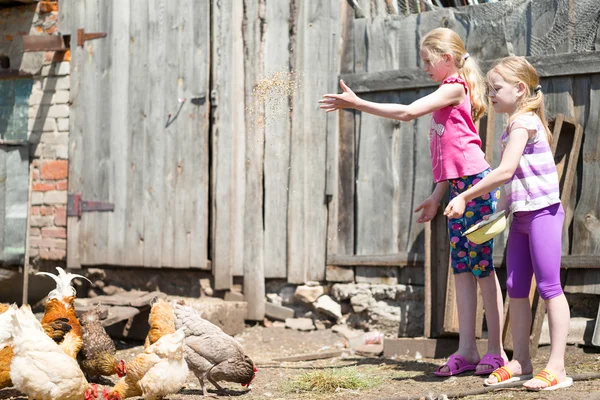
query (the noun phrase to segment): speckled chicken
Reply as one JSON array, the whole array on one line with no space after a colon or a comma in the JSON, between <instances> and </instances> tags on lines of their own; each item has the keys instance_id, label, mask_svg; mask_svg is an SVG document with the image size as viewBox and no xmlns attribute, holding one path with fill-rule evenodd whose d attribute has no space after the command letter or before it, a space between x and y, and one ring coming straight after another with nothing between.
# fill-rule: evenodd
<instances>
[{"instance_id":1,"label":"speckled chicken","mask_svg":"<svg viewBox=\"0 0 600 400\"><path fill-rule=\"evenodd\" d=\"M185 328L186 336L183 349L189 367L199 380L204 395L209 396L204 383L205 378L221 392L227 392L217 382L222 381L239 383L243 386L249 386L258 370L252 360L245 354L243 349L236 339L225 333L217 326L202 318L196 310L189 306L175 303L174 308L177 329Z\"/></svg>"},{"instance_id":2,"label":"speckled chicken","mask_svg":"<svg viewBox=\"0 0 600 400\"><path fill-rule=\"evenodd\" d=\"M83 371L88 377L109 376L116 374L120 377L124 376L126 372L124 361L116 359L116 348L114 343L102 325L100 315L100 308L98 306L81 315L80 320L82 332L82 339L83 343L78 356L79 363Z\"/></svg>"}]
</instances>

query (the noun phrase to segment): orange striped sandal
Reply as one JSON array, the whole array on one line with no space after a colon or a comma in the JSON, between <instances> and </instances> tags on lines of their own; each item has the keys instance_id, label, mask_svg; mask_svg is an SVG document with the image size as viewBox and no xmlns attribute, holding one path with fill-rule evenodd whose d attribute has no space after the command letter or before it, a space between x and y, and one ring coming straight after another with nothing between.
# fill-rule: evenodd
<instances>
[{"instance_id":1,"label":"orange striped sandal","mask_svg":"<svg viewBox=\"0 0 600 400\"><path fill-rule=\"evenodd\" d=\"M507 386L512 383L517 382L524 381L532 379L533 375L531 374L526 374L518 376L513 376L513 373L506 366L502 366L494 371L491 375L497 379L497 382L493 383L488 381L489 378L484 381L484 386L491 387L500 387Z\"/></svg>"},{"instance_id":2,"label":"orange striped sandal","mask_svg":"<svg viewBox=\"0 0 600 400\"><path fill-rule=\"evenodd\" d=\"M537 389L533 388L525 387L527 390L534 391L550 391L569 387L573 385L573 379L570 377L566 377L563 381L559 383L556 377L552 372L547 369L544 369L534 376L533 379L536 379L546 383L548 386L541 388Z\"/></svg>"}]
</instances>

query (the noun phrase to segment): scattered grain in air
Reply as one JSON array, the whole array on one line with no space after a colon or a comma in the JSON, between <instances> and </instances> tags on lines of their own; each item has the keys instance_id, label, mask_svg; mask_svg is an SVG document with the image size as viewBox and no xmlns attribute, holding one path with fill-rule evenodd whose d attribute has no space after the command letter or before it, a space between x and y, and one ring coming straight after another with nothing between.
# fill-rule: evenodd
<instances>
[{"instance_id":1,"label":"scattered grain in air","mask_svg":"<svg viewBox=\"0 0 600 400\"><path fill-rule=\"evenodd\" d=\"M251 104L247 107L247 111L255 118L257 122L262 121L267 126L284 117L288 117L292 109L292 103L294 96L300 88L300 80L294 71L288 72L279 71L270 74L256 82L255 86L252 93L252 99ZM264 113L264 118L257 118L257 116Z\"/></svg>"}]
</instances>

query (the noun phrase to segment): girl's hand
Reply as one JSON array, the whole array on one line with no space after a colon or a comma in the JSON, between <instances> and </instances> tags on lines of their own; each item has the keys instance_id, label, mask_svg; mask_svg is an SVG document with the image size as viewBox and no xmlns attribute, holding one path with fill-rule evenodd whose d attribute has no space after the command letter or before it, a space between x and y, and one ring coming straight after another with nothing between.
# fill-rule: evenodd
<instances>
[{"instance_id":1,"label":"girl's hand","mask_svg":"<svg viewBox=\"0 0 600 400\"><path fill-rule=\"evenodd\" d=\"M438 202L431 198L433 197L429 197L422 202L422 203L418 205L414 212L422 211L421 215L418 217L417 222L420 223L424 223L430 221L434 218L437 213L438 206Z\"/></svg>"},{"instance_id":2,"label":"girl's hand","mask_svg":"<svg viewBox=\"0 0 600 400\"><path fill-rule=\"evenodd\" d=\"M466 203L465 198L459 195L451 200L444 212L444 213L449 219L453 219L461 217L465 213Z\"/></svg>"},{"instance_id":3,"label":"girl's hand","mask_svg":"<svg viewBox=\"0 0 600 400\"><path fill-rule=\"evenodd\" d=\"M343 108L355 108L356 104L357 104L359 99L353 91L345 84L343 80L340 80L340 85L343 90L343 94L325 94L319 102L320 104L320 108L328 112L336 111Z\"/></svg>"}]
</instances>

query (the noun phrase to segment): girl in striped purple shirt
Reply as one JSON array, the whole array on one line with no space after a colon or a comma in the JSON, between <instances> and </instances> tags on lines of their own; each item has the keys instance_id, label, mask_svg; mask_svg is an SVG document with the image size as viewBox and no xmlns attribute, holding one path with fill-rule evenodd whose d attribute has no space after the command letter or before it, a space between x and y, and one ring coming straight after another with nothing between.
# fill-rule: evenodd
<instances>
[{"instance_id":1,"label":"girl in striped purple shirt","mask_svg":"<svg viewBox=\"0 0 600 400\"><path fill-rule=\"evenodd\" d=\"M523 386L531 390L551 390L571 386L573 380L565 375L564 358L570 319L570 311L560 283L562 232L564 213L559 196L559 181L551 149L551 135L544 116L544 98L537 73L531 64L522 57L507 57L498 61L487 74L491 101L496 112L509 114L508 127L501 137L502 157L500 165L470 189L456 197L448 204L445 213L450 219L462 215L468 201L502 184L506 195L499 200L498 209L514 214L507 245L507 291L510 298L511 326L514 349L512 361L493 372L485 382L486 386L499 386L518 381L526 381ZM551 341L551 354L545 369L531 379L533 370L529 350L529 339L531 323L531 311L529 297L532 274L536 279L538 290L547 307Z\"/></svg>"}]
</instances>

